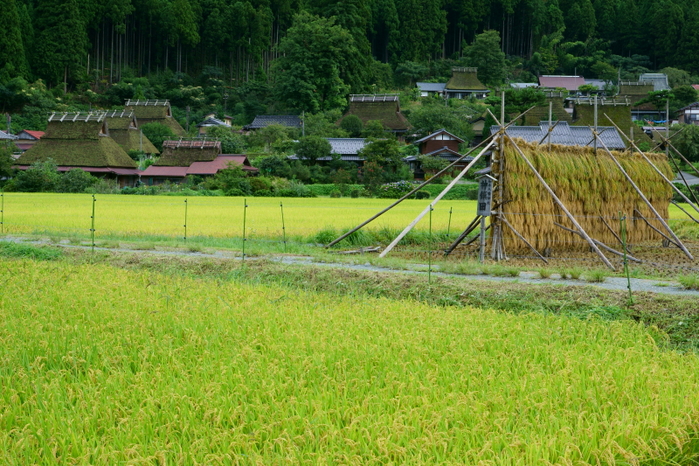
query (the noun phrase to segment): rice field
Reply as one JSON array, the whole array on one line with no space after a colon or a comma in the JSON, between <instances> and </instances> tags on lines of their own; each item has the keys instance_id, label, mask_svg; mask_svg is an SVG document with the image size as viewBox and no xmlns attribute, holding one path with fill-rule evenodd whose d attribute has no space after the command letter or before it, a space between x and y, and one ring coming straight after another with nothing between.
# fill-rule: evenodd
<instances>
[{"instance_id":1,"label":"rice field","mask_svg":"<svg viewBox=\"0 0 699 466\"><path fill-rule=\"evenodd\" d=\"M247 201L246 235L262 238L279 238L282 232L281 203L283 203L285 227L288 236L307 237L327 228L342 230L352 228L392 203L390 199L279 198L249 197ZM170 196L95 195L95 224L96 236L108 234L126 236L161 235L174 237L184 235L185 198ZM92 196L84 194L5 193L4 224L6 232L13 234L31 233L84 234L91 228ZM193 197L187 199L187 218L188 236L224 237L241 237L243 231L244 199L239 197ZM452 227L468 224L475 215L476 208L475 201L442 201L433 212L433 229L447 229L449 222L449 212L452 208ZM407 200L371 224L372 229L402 229L416 217L429 203L423 200ZM419 224L418 229L428 230L429 222L427 218Z\"/></svg>"},{"instance_id":2,"label":"rice field","mask_svg":"<svg viewBox=\"0 0 699 466\"><path fill-rule=\"evenodd\" d=\"M695 356L657 350L652 332L632 322L585 321L542 315L515 315L464 308L430 306L411 301L333 296L274 286L246 285L230 280L193 279L96 265L2 260L0 270L3 287L0 302L0 464L462 464L520 465L543 464L641 464L649 460L678 465L697 455L696 433L699 417L699 361Z\"/></svg>"},{"instance_id":3,"label":"rice field","mask_svg":"<svg viewBox=\"0 0 699 466\"><path fill-rule=\"evenodd\" d=\"M244 208L244 199L233 197L196 197L187 199L187 236L229 238L242 236L244 213L246 222L246 235L253 238L280 239L282 232L281 202L283 206L286 234L290 237L300 239L307 238L324 229L345 230L356 226L392 203L391 199L277 198L255 197L247 198L247 213ZM170 196L95 195L95 237L107 236L134 237L152 235L179 237L184 235L185 212L185 198ZM4 233L21 234L88 235L91 227L92 195L82 194L4 193ZM432 226L435 231L461 231L476 215L476 201L441 201L432 213ZM413 220L430 202L425 200L407 200L366 227L372 230L390 229L401 230ZM415 229L421 231L429 230L429 216L425 216ZM670 218L686 218L676 207L670 205Z\"/></svg>"}]
</instances>

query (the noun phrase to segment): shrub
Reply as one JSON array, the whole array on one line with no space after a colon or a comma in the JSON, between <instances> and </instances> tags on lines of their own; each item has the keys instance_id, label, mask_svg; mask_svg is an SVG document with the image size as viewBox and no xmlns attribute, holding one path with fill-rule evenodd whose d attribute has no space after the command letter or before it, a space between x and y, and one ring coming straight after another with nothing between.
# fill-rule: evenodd
<instances>
[{"instance_id":1,"label":"shrub","mask_svg":"<svg viewBox=\"0 0 699 466\"><path fill-rule=\"evenodd\" d=\"M361 194L361 190L359 189L352 189L350 192L350 197L353 198L359 198Z\"/></svg>"},{"instance_id":2,"label":"shrub","mask_svg":"<svg viewBox=\"0 0 699 466\"><path fill-rule=\"evenodd\" d=\"M342 197L342 195L339 189L335 189L330 192L330 197L333 198L338 198Z\"/></svg>"},{"instance_id":3,"label":"shrub","mask_svg":"<svg viewBox=\"0 0 699 466\"><path fill-rule=\"evenodd\" d=\"M415 194L415 198L418 199L428 199L430 198L430 194L428 191L424 190L421 190L416 193Z\"/></svg>"},{"instance_id":4,"label":"shrub","mask_svg":"<svg viewBox=\"0 0 699 466\"><path fill-rule=\"evenodd\" d=\"M269 178L261 176L256 177L252 177L248 180L253 193L256 193L257 191L266 190L268 191L271 190L272 182Z\"/></svg>"},{"instance_id":5,"label":"shrub","mask_svg":"<svg viewBox=\"0 0 699 466\"><path fill-rule=\"evenodd\" d=\"M398 181L391 183L387 183L380 186L377 191L377 197L382 198L400 198L414 189L416 185L414 183L407 181Z\"/></svg>"},{"instance_id":6,"label":"shrub","mask_svg":"<svg viewBox=\"0 0 699 466\"><path fill-rule=\"evenodd\" d=\"M98 180L97 178L79 168L73 168L61 176L56 187L58 192L71 193L82 193L95 184Z\"/></svg>"},{"instance_id":7,"label":"shrub","mask_svg":"<svg viewBox=\"0 0 699 466\"><path fill-rule=\"evenodd\" d=\"M84 191L91 194L117 194L121 191L116 180L104 178L100 178L99 180L90 187Z\"/></svg>"}]
</instances>

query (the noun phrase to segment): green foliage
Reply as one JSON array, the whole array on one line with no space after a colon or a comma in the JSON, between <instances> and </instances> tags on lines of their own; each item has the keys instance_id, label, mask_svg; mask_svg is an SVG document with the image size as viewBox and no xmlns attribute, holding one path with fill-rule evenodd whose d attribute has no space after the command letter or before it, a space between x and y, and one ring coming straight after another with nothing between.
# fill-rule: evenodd
<instances>
[{"instance_id":1,"label":"green foliage","mask_svg":"<svg viewBox=\"0 0 699 466\"><path fill-rule=\"evenodd\" d=\"M353 76L352 67L363 61L350 32L335 23L335 18L322 18L303 12L295 17L294 23L279 46L281 57L275 62L276 92L279 100L290 108L302 110L313 113L342 107L346 104L345 97L351 87L361 84L350 80Z\"/></svg>"},{"instance_id":2,"label":"green foliage","mask_svg":"<svg viewBox=\"0 0 699 466\"><path fill-rule=\"evenodd\" d=\"M75 193L82 193L95 184L98 180L97 178L79 168L73 168L61 176L56 185L56 192Z\"/></svg>"},{"instance_id":3,"label":"green foliage","mask_svg":"<svg viewBox=\"0 0 699 466\"><path fill-rule=\"evenodd\" d=\"M9 78L13 78L19 76L27 77L28 69L22 37L22 26L16 0L5 0L0 11L0 66L2 66L2 70L0 74L4 74ZM5 80L0 76L0 82Z\"/></svg>"},{"instance_id":4,"label":"green foliage","mask_svg":"<svg viewBox=\"0 0 699 466\"><path fill-rule=\"evenodd\" d=\"M427 174L434 175L449 165L449 162L442 158L438 156L423 155L418 157L422 170Z\"/></svg>"},{"instance_id":5,"label":"green foliage","mask_svg":"<svg viewBox=\"0 0 699 466\"><path fill-rule=\"evenodd\" d=\"M380 120L369 120L364 126L360 135L365 138L380 138L386 136L386 132L384 127Z\"/></svg>"},{"instance_id":6,"label":"green foliage","mask_svg":"<svg viewBox=\"0 0 699 466\"><path fill-rule=\"evenodd\" d=\"M363 131L364 127L362 120L357 116L353 114L349 114L340 122L340 127L348 133L349 137L356 138L361 136Z\"/></svg>"},{"instance_id":7,"label":"green foliage","mask_svg":"<svg viewBox=\"0 0 699 466\"><path fill-rule=\"evenodd\" d=\"M221 145L222 153L227 154L241 154L245 152L246 146L245 138L241 135L234 132L231 128L223 126L215 126L208 129L207 136L221 141Z\"/></svg>"},{"instance_id":8,"label":"green foliage","mask_svg":"<svg viewBox=\"0 0 699 466\"><path fill-rule=\"evenodd\" d=\"M430 69L425 65L423 63L411 61L406 61L401 63L396 66L395 73L396 80L399 85L407 87L412 87L418 81L426 76Z\"/></svg>"},{"instance_id":9,"label":"green foliage","mask_svg":"<svg viewBox=\"0 0 699 466\"><path fill-rule=\"evenodd\" d=\"M444 107L443 105L429 104L419 107L411 112L408 118L415 131L418 136L423 137L441 129L445 129L451 133L469 142L473 137L473 132L469 121L482 113L481 109L474 106L465 105L457 107Z\"/></svg>"},{"instance_id":10,"label":"green foliage","mask_svg":"<svg viewBox=\"0 0 699 466\"><path fill-rule=\"evenodd\" d=\"M487 85L498 85L504 82L507 72L505 54L501 48L500 32L493 30L488 30L476 36L472 44L465 49L465 54L470 65L478 68L478 77L481 82Z\"/></svg>"},{"instance_id":11,"label":"green foliage","mask_svg":"<svg viewBox=\"0 0 699 466\"><path fill-rule=\"evenodd\" d=\"M165 125L156 122L142 124L140 128L146 138L161 152L163 152L162 143L167 140L173 140L177 138L172 129Z\"/></svg>"},{"instance_id":12,"label":"green foliage","mask_svg":"<svg viewBox=\"0 0 699 466\"><path fill-rule=\"evenodd\" d=\"M55 192L62 176L57 172L57 164L51 159L41 162L36 162L30 166L27 170L19 170L15 177L10 180L5 187L7 191L30 192Z\"/></svg>"},{"instance_id":13,"label":"green foliage","mask_svg":"<svg viewBox=\"0 0 699 466\"><path fill-rule=\"evenodd\" d=\"M12 166L15 160L12 155L15 148L14 144L6 144L0 143L0 179L9 177L13 174Z\"/></svg>"},{"instance_id":14,"label":"green foliage","mask_svg":"<svg viewBox=\"0 0 699 466\"><path fill-rule=\"evenodd\" d=\"M270 125L252 132L248 137L248 145L254 147L262 147L265 152L270 152L273 146L287 141L291 141L296 132L294 129L281 125L274 124L276 125Z\"/></svg>"},{"instance_id":15,"label":"green foliage","mask_svg":"<svg viewBox=\"0 0 699 466\"><path fill-rule=\"evenodd\" d=\"M699 162L699 126L695 125L686 125L678 125L672 128L672 129L680 131L679 134L675 135L672 140L673 146L679 150L686 158L692 162Z\"/></svg>"},{"instance_id":16,"label":"green foliage","mask_svg":"<svg viewBox=\"0 0 699 466\"><path fill-rule=\"evenodd\" d=\"M316 163L318 159L325 157L329 157L331 153L331 146L327 139L317 136L307 136L300 139L296 146L296 156L306 164L311 165Z\"/></svg>"},{"instance_id":17,"label":"green foliage","mask_svg":"<svg viewBox=\"0 0 699 466\"><path fill-rule=\"evenodd\" d=\"M261 157L255 160L254 166L258 168L261 174L268 176L282 177L287 178L291 178L291 168L286 157L279 155L268 155L270 156Z\"/></svg>"},{"instance_id":18,"label":"green foliage","mask_svg":"<svg viewBox=\"0 0 699 466\"><path fill-rule=\"evenodd\" d=\"M332 111L321 112L314 114L305 113L305 136L334 137L348 137L348 133L343 129L337 126L335 122L341 118L342 114L339 110L330 110Z\"/></svg>"},{"instance_id":19,"label":"green foliage","mask_svg":"<svg viewBox=\"0 0 699 466\"><path fill-rule=\"evenodd\" d=\"M63 256L63 252L59 249L43 246L36 246L18 243L1 241L0 244L0 257L5 258L27 259L40 260L46 261L59 259Z\"/></svg>"},{"instance_id":20,"label":"green foliage","mask_svg":"<svg viewBox=\"0 0 699 466\"><path fill-rule=\"evenodd\" d=\"M697 91L690 85L680 85L672 89L672 93L674 97L673 102L674 106L679 107L683 107L693 103L697 101Z\"/></svg>"},{"instance_id":21,"label":"green foliage","mask_svg":"<svg viewBox=\"0 0 699 466\"><path fill-rule=\"evenodd\" d=\"M236 165L218 171L214 176L206 180L204 184L205 189L212 190L222 190L228 196L238 196L252 193L251 183L247 180L247 176L240 166Z\"/></svg>"}]
</instances>

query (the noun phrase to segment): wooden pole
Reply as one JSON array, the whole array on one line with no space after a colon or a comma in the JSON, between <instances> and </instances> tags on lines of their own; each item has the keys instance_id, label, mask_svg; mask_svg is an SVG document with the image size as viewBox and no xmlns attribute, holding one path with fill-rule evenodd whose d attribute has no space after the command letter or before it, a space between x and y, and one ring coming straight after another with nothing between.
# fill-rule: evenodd
<instances>
[{"instance_id":1,"label":"wooden pole","mask_svg":"<svg viewBox=\"0 0 699 466\"><path fill-rule=\"evenodd\" d=\"M545 263L548 264L548 262L536 249L510 224L504 216L502 216L502 220L511 230L517 236Z\"/></svg>"},{"instance_id":2,"label":"wooden pole","mask_svg":"<svg viewBox=\"0 0 699 466\"><path fill-rule=\"evenodd\" d=\"M614 122L605 114L605 115L609 120L616 128L619 133L623 135L627 140L640 154L647 163L653 168L655 172L659 175L689 204L699 213L699 207L692 202L683 192L672 183L652 161L646 156L644 152L637 148L634 142L621 132Z\"/></svg>"},{"instance_id":3,"label":"wooden pole","mask_svg":"<svg viewBox=\"0 0 699 466\"><path fill-rule=\"evenodd\" d=\"M600 216L600 218L604 224L609 230L619 243L623 245L623 241L622 240L617 234L606 221L603 216Z\"/></svg>"},{"instance_id":4,"label":"wooden pole","mask_svg":"<svg viewBox=\"0 0 699 466\"><path fill-rule=\"evenodd\" d=\"M493 141L495 136L490 136L464 155L451 164L440 171L433 176L393 203L364 222L339 237L324 247L328 248L338 243L350 235L390 210L414 194L425 186L436 180L440 176L452 168L456 164L475 151L489 140Z\"/></svg>"},{"instance_id":5,"label":"wooden pole","mask_svg":"<svg viewBox=\"0 0 699 466\"><path fill-rule=\"evenodd\" d=\"M479 236L480 240L479 251L479 262L483 264L485 256L486 238L486 218L482 215L480 222L480 231Z\"/></svg>"},{"instance_id":6,"label":"wooden pole","mask_svg":"<svg viewBox=\"0 0 699 466\"><path fill-rule=\"evenodd\" d=\"M641 213L641 212L636 209L634 209L634 214L639 218L643 220L647 225L648 226L655 231L664 238L664 239L673 244L679 248L681 248L679 244L674 241L669 237L657 228L650 223Z\"/></svg>"},{"instance_id":7,"label":"wooden pole","mask_svg":"<svg viewBox=\"0 0 699 466\"><path fill-rule=\"evenodd\" d=\"M613 254L623 257L624 253L616 250L597 240L592 240L600 247L604 249ZM554 222L554 226L555 225L565 230L582 237L580 232L570 229L558 223ZM642 262L642 261L632 256L627 254L628 259L632 260L636 262Z\"/></svg>"},{"instance_id":8,"label":"wooden pole","mask_svg":"<svg viewBox=\"0 0 699 466\"><path fill-rule=\"evenodd\" d=\"M578 230L591 247L598 255L601 259L610 269L615 270L614 266L610 262L595 243L593 239L589 236L562 202L541 175L532 164L511 137L507 135L508 138L516 150L542 185L549 193L552 197L557 205L561 208L568 218Z\"/></svg>"},{"instance_id":9,"label":"wooden pole","mask_svg":"<svg viewBox=\"0 0 699 466\"><path fill-rule=\"evenodd\" d=\"M673 201L670 202L682 211L688 216L690 217L690 219L697 223L699 223L699 220L696 219L684 209L677 203Z\"/></svg>"},{"instance_id":10,"label":"wooden pole","mask_svg":"<svg viewBox=\"0 0 699 466\"><path fill-rule=\"evenodd\" d=\"M661 223L670 234L680 248L690 260L695 260L692 255L682 243L669 226L662 218L655 208L632 179L613 155L604 142L600 138L599 142L615 164L648 207L655 216L657 220Z\"/></svg>"},{"instance_id":11,"label":"wooden pole","mask_svg":"<svg viewBox=\"0 0 699 466\"><path fill-rule=\"evenodd\" d=\"M445 256L448 256L475 228L478 224L479 219L480 221L480 216L477 215L474 219L469 225L459 236L452 244L450 247L445 250Z\"/></svg>"},{"instance_id":12,"label":"wooden pole","mask_svg":"<svg viewBox=\"0 0 699 466\"><path fill-rule=\"evenodd\" d=\"M429 206L418 215L381 253L379 256L381 258L385 257L395 246L427 213L432 211L434 207L441 199L468 171L494 143L494 140L492 140L451 182L440 194L436 196Z\"/></svg>"}]
</instances>

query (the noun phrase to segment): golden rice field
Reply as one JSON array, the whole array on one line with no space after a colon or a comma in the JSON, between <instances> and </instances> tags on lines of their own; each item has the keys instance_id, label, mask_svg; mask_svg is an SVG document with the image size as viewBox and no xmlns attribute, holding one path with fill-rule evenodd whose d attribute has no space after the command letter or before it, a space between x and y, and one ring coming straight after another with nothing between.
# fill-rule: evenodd
<instances>
[{"instance_id":1,"label":"golden rice field","mask_svg":"<svg viewBox=\"0 0 699 466\"><path fill-rule=\"evenodd\" d=\"M356 226L392 203L390 199L277 198L247 197L246 236L260 238L280 238L282 230L280 201L283 205L286 233L291 237L306 237L326 228L341 230ZM108 234L126 236L157 235L180 237L184 234L185 198L169 196L96 195L95 212L95 228L97 237ZM90 234L93 196L84 194L22 193L4 193L4 233L17 234L46 233L67 234ZM244 199L237 197L192 197L187 199L187 236L226 237L241 237L243 229ZM476 201L440 201L432 214L433 230L445 230L449 227L451 209L451 232L463 229L476 215ZM402 229L412 221L431 201L407 200L369 225L369 229ZM682 214L675 206L670 206L670 218L684 218ZM429 227L429 215L418 224L417 230L426 231Z\"/></svg>"},{"instance_id":2,"label":"golden rice field","mask_svg":"<svg viewBox=\"0 0 699 466\"><path fill-rule=\"evenodd\" d=\"M277 238L281 235L282 225L280 202L283 203L284 217L287 236L309 236L325 228L341 229L354 227L392 203L390 199L277 198L247 197L246 229L247 235L263 238ZM105 234L182 236L185 214L185 197L159 196L96 195L95 235ZM88 232L91 227L92 197L86 194L5 193L5 230L11 233L30 233L38 231L75 232ZM187 216L188 236L242 237L244 206L244 199L239 197L192 197L187 199ZM449 211L452 207L452 225L467 225L475 215L475 201L442 201L433 213L433 228L446 230L449 220ZM429 203L423 200L408 200L371 224L372 228L403 228L415 218ZM426 230L429 222L427 216L419 226Z\"/></svg>"},{"instance_id":3,"label":"golden rice field","mask_svg":"<svg viewBox=\"0 0 699 466\"><path fill-rule=\"evenodd\" d=\"M0 464L154 464L329 465L448 464L513 465L554 464L688 464L699 452L695 434L699 425L699 358L658 350L649 330L632 322L587 321L544 315L516 315L454 307L432 307L412 301L332 296L273 286L247 285L230 280L192 279L98 265L2 260L0 270L3 289L0 299Z\"/></svg>"}]
</instances>

